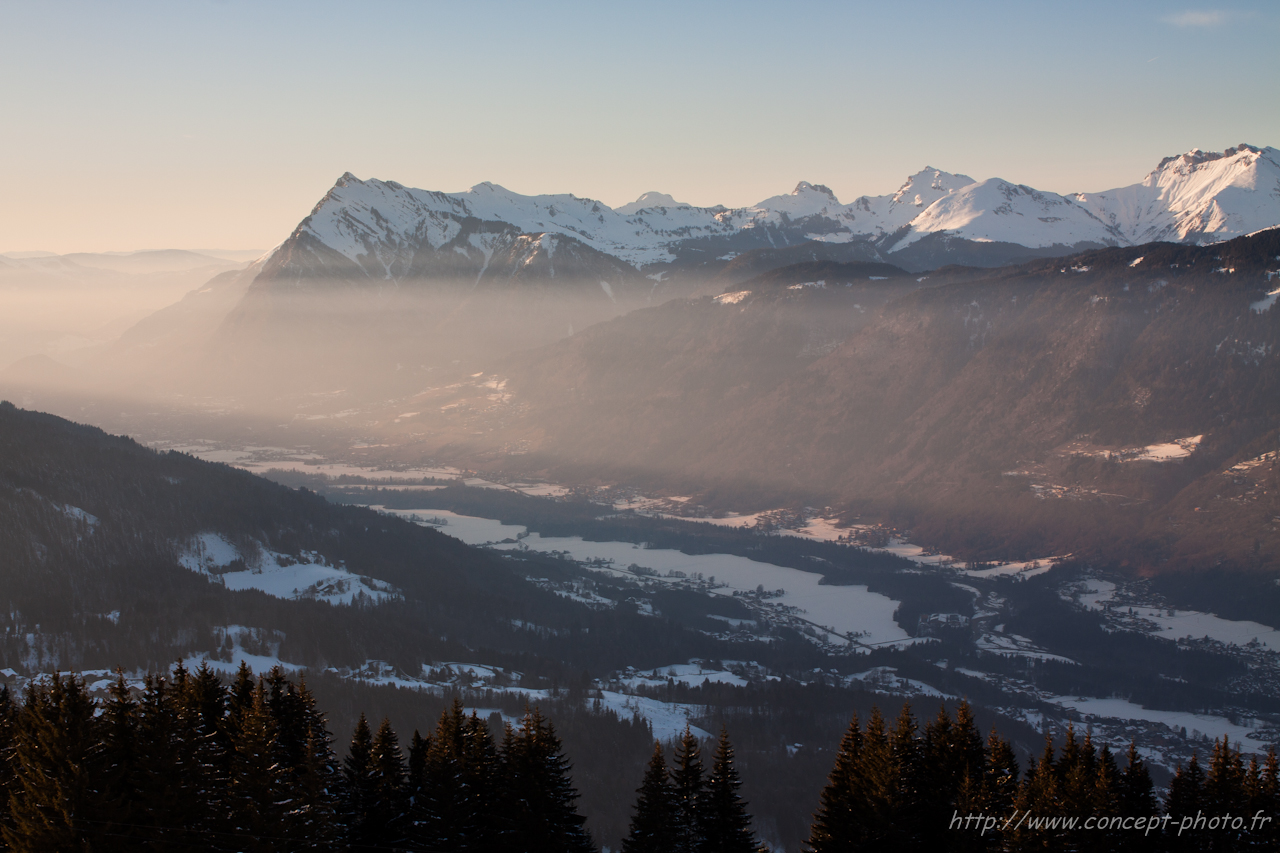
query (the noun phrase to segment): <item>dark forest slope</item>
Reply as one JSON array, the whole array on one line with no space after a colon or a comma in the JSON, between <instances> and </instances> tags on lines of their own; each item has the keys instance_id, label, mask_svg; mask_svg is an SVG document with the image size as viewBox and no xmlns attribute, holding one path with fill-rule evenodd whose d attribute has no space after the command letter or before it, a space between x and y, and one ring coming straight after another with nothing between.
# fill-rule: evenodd
<instances>
[{"instance_id":1,"label":"dark forest slope","mask_svg":"<svg viewBox=\"0 0 1280 853\"><path fill-rule=\"evenodd\" d=\"M720 649L708 638L661 620L591 610L528 582L527 574L554 578L571 570L564 562L530 555L517 562L470 546L439 532L364 508L335 505L304 489L296 491L236 469L173 452L158 453L126 439L4 403L0 405L0 630L0 665L30 670L164 666L180 656L217 652L228 625L251 630L264 650L299 666L360 668L370 659L388 661L410 674L434 660L484 660L554 677L639 663L652 666L697 655L716 656ZM394 587L400 595L379 604L340 605L305 597L277 598L255 590L229 591L217 576L183 568L179 558L201 534L216 534L245 553L264 552L339 567ZM541 626L544 631L521 630L523 623Z\"/></svg>"},{"instance_id":2,"label":"dark forest slope","mask_svg":"<svg viewBox=\"0 0 1280 853\"><path fill-rule=\"evenodd\" d=\"M996 271L950 268L917 278L896 276L852 286L815 286L811 264L773 271L719 298L678 302L602 324L511 365L511 390L531 409L524 425L547 468L711 492L733 507L792 498L884 511L976 557L1112 549L1138 534L1144 561L1271 563L1280 552L1270 466L1248 463L1274 448L1280 417L1280 315L1268 294L1280 284L1280 232L1272 231L1205 248L1163 244L1098 251ZM1138 448L1180 441L1196 449L1182 461L1150 462Z\"/></svg>"}]
</instances>

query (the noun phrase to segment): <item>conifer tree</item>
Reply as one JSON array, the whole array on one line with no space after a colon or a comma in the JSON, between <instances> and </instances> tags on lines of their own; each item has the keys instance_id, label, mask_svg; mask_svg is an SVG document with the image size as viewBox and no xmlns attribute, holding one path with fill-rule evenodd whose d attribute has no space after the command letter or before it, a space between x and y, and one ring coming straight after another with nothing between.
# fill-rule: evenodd
<instances>
[{"instance_id":1,"label":"conifer tree","mask_svg":"<svg viewBox=\"0 0 1280 853\"><path fill-rule=\"evenodd\" d=\"M1120 772L1109 745L1104 743L1097 753L1096 774L1090 799L1094 813L1108 815L1119 814L1118 808L1120 797Z\"/></svg>"},{"instance_id":2,"label":"conifer tree","mask_svg":"<svg viewBox=\"0 0 1280 853\"><path fill-rule=\"evenodd\" d=\"M1054 760L1055 752L1051 733L1046 735L1045 747L1040 759L1031 761L1022 784L1019 788L1014 807L1018 813L1045 816L1062 815L1058 768ZM1044 829L1034 829L1024 826L1015 826L1008 834L1008 842L1016 850L1057 849L1058 845L1057 832Z\"/></svg>"},{"instance_id":3,"label":"conifer tree","mask_svg":"<svg viewBox=\"0 0 1280 853\"><path fill-rule=\"evenodd\" d=\"M1090 738L1083 746L1077 739L1073 724L1068 724L1066 738L1056 765L1056 772L1058 787L1058 807L1063 815L1087 814L1092 806L1092 794L1096 776L1095 757Z\"/></svg>"},{"instance_id":4,"label":"conifer tree","mask_svg":"<svg viewBox=\"0 0 1280 853\"><path fill-rule=\"evenodd\" d=\"M264 681L259 681L254 689L249 707L242 709L231 744L232 749L230 787L228 799L230 825L239 836L238 845L244 851L273 851L281 838L287 835L286 813L291 806L275 721L270 712L266 687Z\"/></svg>"},{"instance_id":5,"label":"conifer tree","mask_svg":"<svg viewBox=\"0 0 1280 853\"><path fill-rule=\"evenodd\" d=\"M893 757L885 721L878 707L873 707L863 736L861 787L864 804L863 841L866 850L884 850L891 842L891 832L897 783L896 764Z\"/></svg>"},{"instance_id":6,"label":"conifer tree","mask_svg":"<svg viewBox=\"0 0 1280 853\"><path fill-rule=\"evenodd\" d=\"M1126 765L1120 776L1118 788L1119 803L1118 809L1123 815L1147 815L1154 814L1158 807L1153 784L1145 764L1137 750L1135 743L1131 742L1126 755Z\"/></svg>"},{"instance_id":7,"label":"conifer tree","mask_svg":"<svg viewBox=\"0 0 1280 853\"><path fill-rule=\"evenodd\" d=\"M660 742L655 741L653 754L646 770L633 811L628 834L622 841L622 853L667 853L675 848L675 820L676 812L674 790L670 782L663 748Z\"/></svg>"},{"instance_id":8,"label":"conifer tree","mask_svg":"<svg viewBox=\"0 0 1280 853\"><path fill-rule=\"evenodd\" d=\"M251 669L246 662L242 660L227 694L229 722L233 725L245 714L253 703L253 695L256 685L256 680Z\"/></svg>"},{"instance_id":9,"label":"conifer tree","mask_svg":"<svg viewBox=\"0 0 1280 853\"><path fill-rule=\"evenodd\" d=\"M961 787L969 769L956 738L956 727L943 705L933 720L925 724L922 744L919 751L923 768L922 785L929 793L920 803L923 808L918 820L925 843L936 846L944 842L944 835Z\"/></svg>"},{"instance_id":10,"label":"conifer tree","mask_svg":"<svg viewBox=\"0 0 1280 853\"><path fill-rule=\"evenodd\" d=\"M1170 851L1192 851L1201 849L1202 834L1193 829L1179 833L1178 829L1181 818L1194 817L1205 808L1205 778L1197 757L1194 753L1186 766L1179 766L1170 784L1165 801L1165 812L1171 818L1165 838L1166 849Z\"/></svg>"},{"instance_id":11,"label":"conifer tree","mask_svg":"<svg viewBox=\"0 0 1280 853\"><path fill-rule=\"evenodd\" d=\"M855 712L838 749L835 764L820 797L819 806L812 825L807 845L814 853L843 853L860 849L865 794L860 783L863 737L858 717Z\"/></svg>"},{"instance_id":12,"label":"conifer tree","mask_svg":"<svg viewBox=\"0 0 1280 853\"><path fill-rule=\"evenodd\" d=\"M918 728L909 703L905 703L891 733L890 747L894 783L891 790L888 828L891 847L905 851L918 849L925 840L921 818L925 810L926 797L925 793L926 777L922 742L918 736Z\"/></svg>"},{"instance_id":13,"label":"conifer tree","mask_svg":"<svg viewBox=\"0 0 1280 853\"><path fill-rule=\"evenodd\" d=\"M184 765L191 778L188 784L195 801L194 815L188 819L194 837L219 838L216 834L226 828L226 819L231 809L228 802L231 768L231 744L227 718L227 692L219 677L205 661L190 677L176 679L176 721L184 746Z\"/></svg>"},{"instance_id":14,"label":"conifer tree","mask_svg":"<svg viewBox=\"0 0 1280 853\"><path fill-rule=\"evenodd\" d=\"M417 847L424 850L459 849L465 843L464 832L466 821L466 796L462 774L466 743L464 734L465 720L460 699L455 697L451 707L443 712L422 758L421 780L409 818L410 836Z\"/></svg>"},{"instance_id":15,"label":"conifer tree","mask_svg":"<svg viewBox=\"0 0 1280 853\"><path fill-rule=\"evenodd\" d=\"M411 739L407 762L406 789L410 798L410 814L412 814L415 806L421 794L428 752L430 747L430 740L422 737L419 730L415 729Z\"/></svg>"},{"instance_id":16,"label":"conifer tree","mask_svg":"<svg viewBox=\"0 0 1280 853\"><path fill-rule=\"evenodd\" d=\"M374 807L374 795L371 777L373 736L363 712L357 721L347 755L343 763L343 774L345 801L343 805L343 815L348 837L353 843L362 843L369 826L371 811Z\"/></svg>"},{"instance_id":17,"label":"conifer tree","mask_svg":"<svg viewBox=\"0 0 1280 853\"><path fill-rule=\"evenodd\" d=\"M585 819L577 812L574 802L578 795L569 778L569 762L562 752L560 740L537 708L526 712L519 732L510 743L510 752L504 755L509 794L505 804L511 815L509 834L504 840L504 848L523 853L586 853L595 849L583 826Z\"/></svg>"},{"instance_id":18,"label":"conifer tree","mask_svg":"<svg viewBox=\"0 0 1280 853\"><path fill-rule=\"evenodd\" d=\"M1280 761L1273 746L1258 770L1256 781L1249 792L1249 817L1260 813L1273 819L1251 833L1255 845L1258 849L1269 850L1280 850Z\"/></svg>"},{"instance_id":19,"label":"conifer tree","mask_svg":"<svg viewBox=\"0 0 1280 853\"><path fill-rule=\"evenodd\" d=\"M981 734L976 724L972 708L967 700L962 700L957 708L956 719L952 735L958 764L971 774L981 773L986 757L986 748Z\"/></svg>"},{"instance_id":20,"label":"conifer tree","mask_svg":"<svg viewBox=\"0 0 1280 853\"><path fill-rule=\"evenodd\" d=\"M946 829L940 847L960 851L982 851L1003 849L1003 822L1011 811L1018 784L1018 766L1011 747L993 729L983 751L983 760L976 772L967 770L962 781L954 809L946 817ZM951 818L957 816L979 815L997 818L996 826L983 833L964 830L956 832L951 829Z\"/></svg>"},{"instance_id":21,"label":"conifer tree","mask_svg":"<svg viewBox=\"0 0 1280 853\"><path fill-rule=\"evenodd\" d=\"M1135 743L1131 742L1126 753L1125 766L1118 774L1116 786L1114 813L1124 816L1152 816L1158 814L1159 806L1148 770L1137 749ZM1117 838L1113 847L1134 853L1146 853L1157 850L1162 843L1157 834L1122 833Z\"/></svg>"},{"instance_id":22,"label":"conifer tree","mask_svg":"<svg viewBox=\"0 0 1280 853\"><path fill-rule=\"evenodd\" d=\"M493 849L499 842L501 827L494 818L501 806L501 783L502 765L498 750L486 723L473 711L463 725L463 757L461 776L465 798L463 817L463 834L466 840L464 850L485 851Z\"/></svg>"},{"instance_id":23,"label":"conifer tree","mask_svg":"<svg viewBox=\"0 0 1280 853\"><path fill-rule=\"evenodd\" d=\"M398 744L398 739L388 719L384 718L373 738L370 755L370 790L372 798L368 812L368 820L364 837L367 843L379 846L395 846L401 839L407 802L405 787L404 759Z\"/></svg>"},{"instance_id":24,"label":"conifer tree","mask_svg":"<svg viewBox=\"0 0 1280 853\"><path fill-rule=\"evenodd\" d=\"M140 776L135 795L139 808L138 823L148 827L147 835L151 844L162 846L182 842L192 805L183 773L180 736L177 730L175 700L169 679L165 675L148 673L144 678L137 711L137 735L140 752L139 762Z\"/></svg>"},{"instance_id":25,"label":"conifer tree","mask_svg":"<svg viewBox=\"0 0 1280 853\"><path fill-rule=\"evenodd\" d=\"M1206 812L1215 815L1241 815L1247 807L1248 801L1246 790L1245 768L1240 752L1231 748L1228 737L1224 735L1221 741L1215 741L1205 782L1205 798ZM1209 834L1211 850L1237 850L1244 843L1245 831L1228 827Z\"/></svg>"},{"instance_id":26,"label":"conifer tree","mask_svg":"<svg viewBox=\"0 0 1280 853\"><path fill-rule=\"evenodd\" d=\"M699 818L703 839L701 850L705 853L753 853L757 846L751 827L751 818L746 809L746 804L737 792L742 783L734 764L734 753L726 730L722 728L710 773L707 778L699 807Z\"/></svg>"},{"instance_id":27,"label":"conifer tree","mask_svg":"<svg viewBox=\"0 0 1280 853\"><path fill-rule=\"evenodd\" d=\"M10 801L10 824L4 828L4 839L14 853L41 853L87 849L94 844L93 824L84 821L98 816L93 774L100 746L93 705L80 678L55 674L48 681L29 683L13 735L14 789Z\"/></svg>"},{"instance_id":28,"label":"conifer tree","mask_svg":"<svg viewBox=\"0 0 1280 853\"><path fill-rule=\"evenodd\" d=\"M999 815L1007 815L1012 811L1017 794L1019 775L1019 769L1016 757L1010 744L999 737L997 731L993 728L988 739L987 750L987 758L983 771L984 808L988 812Z\"/></svg>"},{"instance_id":29,"label":"conifer tree","mask_svg":"<svg viewBox=\"0 0 1280 853\"><path fill-rule=\"evenodd\" d=\"M138 796L145 780L142 751L139 741L139 709L123 676L123 672L118 670L116 680L111 687L99 720L101 747L98 771L100 780L98 784L103 793L101 811L106 820L103 825L103 845L106 850L127 849L145 840L149 834L140 831L147 817Z\"/></svg>"},{"instance_id":30,"label":"conifer tree","mask_svg":"<svg viewBox=\"0 0 1280 853\"><path fill-rule=\"evenodd\" d=\"M341 776L324 715L317 709L314 697L303 679L298 688L298 710L302 717L305 740L300 764L293 768L292 779L294 807L287 816L290 836L300 842L294 849L307 850L328 850L337 845L341 787Z\"/></svg>"},{"instance_id":31,"label":"conifer tree","mask_svg":"<svg viewBox=\"0 0 1280 853\"><path fill-rule=\"evenodd\" d=\"M289 769L300 766L305 755L309 721L303 707L302 699L295 685L289 680L281 667L275 666L262 678L265 684L267 708L276 726L278 748L283 762Z\"/></svg>"},{"instance_id":32,"label":"conifer tree","mask_svg":"<svg viewBox=\"0 0 1280 853\"><path fill-rule=\"evenodd\" d=\"M5 849L4 832L10 825L10 796L15 788L15 767L13 754L14 750L17 711L14 705L7 685L0 685L0 850Z\"/></svg>"},{"instance_id":33,"label":"conifer tree","mask_svg":"<svg viewBox=\"0 0 1280 853\"><path fill-rule=\"evenodd\" d=\"M699 819L701 815L700 802L703 793L704 775L699 743L688 724L676 748L671 778L675 802L675 818L673 824L675 835L674 853L696 853L702 845L703 834Z\"/></svg>"}]
</instances>

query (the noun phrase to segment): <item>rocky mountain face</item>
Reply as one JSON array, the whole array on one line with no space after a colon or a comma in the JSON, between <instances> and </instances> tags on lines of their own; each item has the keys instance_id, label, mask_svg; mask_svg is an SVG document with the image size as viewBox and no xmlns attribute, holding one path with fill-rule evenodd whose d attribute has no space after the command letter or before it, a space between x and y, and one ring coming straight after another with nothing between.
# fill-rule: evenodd
<instances>
[{"instance_id":1,"label":"rocky mountain face","mask_svg":"<svg viewBox=\"0 0 1280 853\"><path fill-rule=\"evenodd\" d=\"M713 297L679 301L607 322L510 364L508 390L529 410L524 427L537 450L524 464L701 490L738 510L746 500L823 499L848 507L896 507L900 517L980 556L1022 550L1033 556L1120 541L1119 524L1158 561L1186 556L1192 531L1216 530L1215 558L1276 560L1280 544L1271 520L1280 507L1267 485L1279 422L1276 293L1280 285L1280 230L1206 247L1164 244L1108 249L996 271L947 270L928 276L834 264L810 264L776 270Z\"/></svg>"}]
</instances>

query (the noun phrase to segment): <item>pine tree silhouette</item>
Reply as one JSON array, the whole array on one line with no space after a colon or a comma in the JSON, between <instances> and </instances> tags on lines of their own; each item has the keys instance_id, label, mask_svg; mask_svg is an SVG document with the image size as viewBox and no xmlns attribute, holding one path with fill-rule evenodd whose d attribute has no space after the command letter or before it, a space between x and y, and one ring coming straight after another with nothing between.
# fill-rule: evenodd
<instances>
[{"instance_id":1,"label":"pine tree silhouette","mask_svg":"<svg viewBox=\"0 0 1280 853\"><path fill-rule=\"evenodd\" d=\"M862 789L864 801L863 841L867 850L886 849L891 842L890 838L894 816L893 811L897 789L897 774L885 721L878 707L873 708L864 732L862 754Z\"/></svg>"},{"instance_id":2,"label":"pine tree silhouette","mask_svg":"<svg viewBox=\"0 0 1280 853\"><path fill-rule=\"evenodd\" d=\"M291 768L291 797L294 807L286 816L290 837L298 842L296 850L328 850L336 846L339 839L338 827L341 791L341 774L332 746L332 739L323 714L317 709L314 697L303 679L298 688L297 712L301 715L305 737L300 763Z\"/></svg>"},{"instance_id":3,"label":"pine tree silhouette","mask_svg":"<svg viewBox=\"0 0 1280 853\"><path fill-rule=\"evenodd\" d=\"M820 796L819 807L814 817L807 845L814 853L841 853L858 850L862 841L865 795L861 784L863 735L856 712L838 747L835 764Z\"/></svg>"},{"instance_id":4,"label":"pine tree silhouette","mask_svg":"<svg viewBox=\"0 0 1280 853\"><path fill-rule=\"evenodd\" d=\"M240 848L247 851L273 851L278 841L287 834L286 814L291 804L288 797L286 770L279 742L278 728L269 708L267 688L264 682L259 681L253 692L250 705L243 709L231 742L232 749L229 800L231 825L241 835Z\"/></svg>"},{"instance_id":5,"label":"pine tree silhouette","mask_svg":"<svg viewBox=\"0 0 1280 853\"><path fill-rule=\"evenodd\" d=\"M670 782L663 748L660 742L655 741L653 754L647 767L634 808L628 834L622 841L622 853L668 853L675 845L675 823L676 811L674 791Z\"/></svg>"},{"instance_id":6,"label":"pine tree silhouette","mask_svg":"<svg viewBox=\"0 0 1280 853\"><path fill-rule=\"evenodd\" d=\"M1102 817L1110 817L1123 816L1119 809L1120 772L1110 748L1105 742L1097 752L1095 776L1089 794L1090 809L1088 813ZM1124 830L1108 828L1104 831L1095 831L1085 835L1085 830L1081 829L1077 839L1088 838L1097 847L1108 850L1115 848L1123 842ZM1091 745L1091 739L1086 738L1086 743Z\"/></svg>"},{"instance_id":7,"label":"pine tree silhouette","mask_svg":"<svg viewBox=\"0 0 1280 853\"><path fill-rule=\"evenodd\" d=\"M230 809L228 801L231 771L231 739L227 716L227 690L216 673L206 663L202 663L195 673L183 680L176 698L176 710L180 736L185 742L185 765L193 777L192 785L197 814L188 824L196 837L212 838L212 833L225 829L225 821Z\"/></svg>"},{"instance_id":8,"label":"pine tree silhouette","mask_svg":"<svg viewBox=\"0 0 1280 853\"><path fill-rule=\"evenodd\" d=\"M500 844L501 826L495 817L501 807L501 777L503 770L501 759L487 724L473 711L463 725L463 755L461 777L465 798L463 814L462 833L465 843L461 850L474 851L488 851Z\"/></svg>"},{"instance_id":9,"label":"pine tree silhouette","mask_svg":"<svg viewBox=\"0 0 1280 853\"><path fill-rule=\"evenodd\" d=\"M371 775L373 737L366 718L362 712L357 722L343 766L343 773L345 800L342 807L348 838L352 843L362 844L371 830L370 825L375 799Z\"/></svg>"},{"instance_id":10,"label":"pine tree silhouette","mask_svg":"<svg viewBox=\"0 0 1280 853\"><path fill-rule=\"evenodd\" d=\"M675 818L673 825L675 832L675 853L695 853L700 850L703 840L703 832L700 822L701 812L700 805L703 789L703 768L698 740L692 733L691 727L687 726L675 750L675 765L671 772L672 784L675 800Z\"/></svg>"},{"instance_id":11,"label":"pine tree silhouette","mask_svg":"<svg viewBox=\"0 0 1280 853\"><path fill-rule=\"evenodd\" d=\"M10 796L16 790L15 771L16 766L14 756L17 711L14 705L7 685L0 685L0 850L4 845L4 832L11 827L10 810Z\"/></svg>"},{"instance_id":12,"label":"pine tree silhouette","mask_svg":"<svg viewBox=\"0 0 1280 853\"><path fill-rule=\"evenodd\" d=\"M366 842L378 846L397 846L403 839L404 819L407 806L404 759L398 744L398 739L388 719L384 718L373 738L370 754L370 790L372 798L368 811Z\"/></svg>"},{"instance_id":13,"label":"pine tree silhouette","mask_svg":"<svg viewBox=\"0 0 1280 853\"><path fill-rule=\"evenodd\" d=\"M9 826L4 827L4 840L15 853L41 853L86 849L93 844L93 832L81 820L97 818L97 794L92 773L100 747L92 702L80 677L55 675L44 682L33 682L27 687L15 730L13 757L15 775Z\"/></svg>"},{"instance_id":14,"label":"pine tree silhouette","mask_svg":"<svg viewBox=\"0 0 1280 853\"><path fill-rule=\"evenodd\" d=\"M139 708L121 672L117 670L117 678L111 687L99 719L99 736L102 744L99 760L100 787L103 793L101 813L105 821L101 827L106 849L125 849L122 839L130 845L136 845L149 839L153 834L142 830L148 816L138 799L145 782L142 747L139 741Z\"/></svg>"},{"instance_id":15,"label":"pine tree silhouette","mask_svg":"<svg viewBox=\"0 0 1280 853\"><path fill-rule=\"evenodd\" d=\"M1165 836L1165 849L1172 851L1198 851L1202 849L1202 835L1194 829L1179 833L1179 824L1183 817L1195 817L1206 807L1205 777L1197 757L1194 753L1186 766L1179 766L1170 784L1165 801L1165 812L1172 818Z\"/></svg>"},{"instance_id":16,"label":"pine tree silhouette","mask_svg":"<svg viewBox=\"0 0 1280 853\"><path fill-rule=\"evenodd\" d=\"M466 744L464 733L465 719L460 699L455 698L450 708L442 713L435 732L428 743L417 747L422 762L421 779L409 817L411 837L417 847L424 850L459 849L464 842L464 829L466 822L467 799L462 774ZM411 749L411 762L415 760Z\"/></svg>"},{"instance_id":17,"label":"pine tree silhouette","mask_svg":"<svg viewBox=\"0 0 1280 853\"><path fill-rule=\"evenodd\" d=\"M1131 742L1126 755L1126 765L1120 776L1118 787L1119 804L1118 811L1126 815L1150 815L1155 813L1158 807L1158 803L1154 793L1154 787L1146 766L1137 750L1135 743Z\"/></svg>"},{"instance_id":18,"label":"pine tree silhouette","mask_svg":"<svg viewBox=\"0 0 1280 853\"><path fill-rule=\"evenodd\" d=\"M1019 779L1019 769L1015 754L1010 744L999 737L994 728L989 735L987 746L987 759L983 771L983 807L989 814L1006 815L1012 811L1016 799Z\"/></svg>"},{"instance_id":19,"label":"pine tree silhouette","mask_svg":"<svg viewBox=\"0 0 1280 853\"><path fill-rule=\"evenodd\" d=\"M412 814L417 803L420 799L428 752L430 747L430 740L422 737L419 730L415 729L410 742L407 760L406 790L410 798L410 814Z\"/></svg>"},{"instance_id":20,"label":"pine tree silhouette","mask_svg":"<svg viewBox=\"0 0 1280 853\"><path fill-rule=\"evenodd\" d=\"M705 853L752 853L757 846L746 805L737 792L742 783L734 764L734 753L726 730L722 728L710 772L701 796L699 821L703 838L701 850Z\"/></svg>"},{"instance_id":21,"label":"pine tree silhouette","mask_svg":"<svg viewBox=\"0 0 1280 853\"><path fill-rule=\"evenodd\" d=\"M585 820L577 811L574 803L578 795L569 778L570 765L561 748L560 740L538 709L526 711L519 731L510 742L509 751L503 756L508 784L508 796L504 807L511 813L510 834L504 840L503 847L523 853L584 853L595 849L583 826Z\"/></svg>"},{"instance_id":22,"label":"pine tree silhouette","mask_svg":"<svg viewBox=\"0 0 1280 853\"><path fill-rule=\"evenodd\" d=\"M1275 751L1272 747L1258 769L1254 780L1247 792L1250 817L1259 813L1274 818L1253 833L1255 845L1259 850L1280 850L1280 811L1280 762Z\"/></svg>"},{"instance_id":23,"label":"pine tree silhouette","mask_svg":"<svg viewBox=\"0 0 1280 853\"><path fill-rule=\"evenodd\" d=\"M918 849L924 842L921 817L925 811L926 797L925 793L926 777L922 744L918 736L918 727L909 704L905 703L893 728L889 740L892 783L890 787L887 827L891 848L906 851Z\"/></svg>"},{"instance_id":24,"label":"pine tree silhouette","mask_svg":"<svg viewBox=\"0 0 1280 853\"><path fill-rule=\"evenodd\" d=\"M1052 734L1047 732L1044 750L1039 760L1032 759L1014 803L1014 808L1018 813L1042 816L1056 816L1062 814L1058 768L1056 763ZM1057 831L1041 828L1033 829L1028 826L1015 826L1008 834L1007 842L1016 850L1057 849L1058 844Z\"/></svg>"}]
</instances>

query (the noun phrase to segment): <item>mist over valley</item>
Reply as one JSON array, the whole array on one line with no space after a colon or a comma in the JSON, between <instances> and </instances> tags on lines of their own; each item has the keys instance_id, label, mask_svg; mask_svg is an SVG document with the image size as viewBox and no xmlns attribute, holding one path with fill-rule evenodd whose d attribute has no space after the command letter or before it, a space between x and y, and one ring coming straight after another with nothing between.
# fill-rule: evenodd
<instances>
[{"instance_id":1,"label":"mist over valley","mask_svg":"<svg viewBox=\"0 0 1280 853\"><path fill-rule=\"evenodd\" d=\"M1133 743L1162 792L1181 766L1225 737L1242 755L1264 755L1280 738L1280 504L1277 292L1280 288L1280 151L1245 145L1166 158L1139 184L1067 196L925 168L894 193L841 203L828 188L807 182L749 208L694 207L657 192L616 208L571 195L523 196L489 183L452 195L345 174L275 249L258 254L177 251L0 257L0 500L3 504L0 679L16 691L55 671L78 671L104 697L116 666L132 686L178 660L232 677L242 659L253 671L305 673L341 741L362 712L408 733L459 700L497 731L534 703L557 721L596 844L617 849L652 742L732 731L758 838L777 849L799 850L849 715L912 702L922 719L966 700L1023 763L1069 725L1121 753Z\"/></svg>"}]
</instances>

